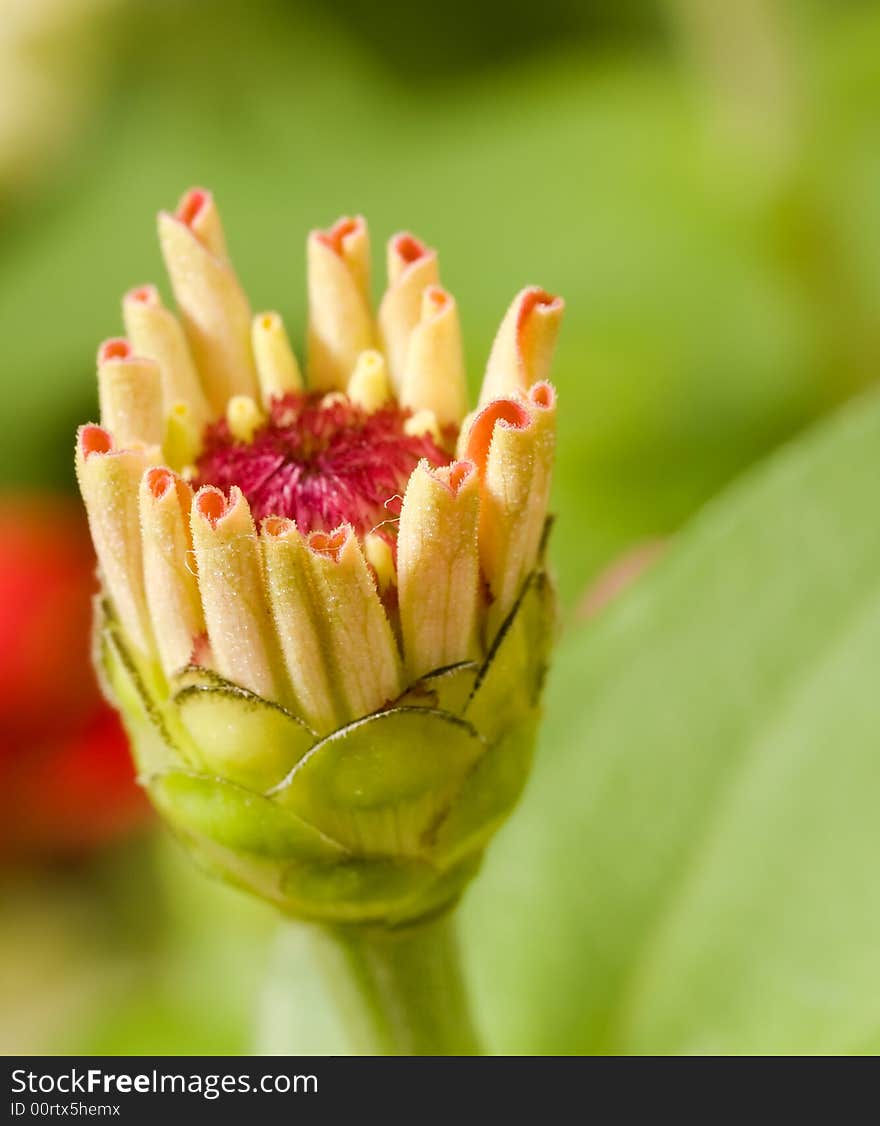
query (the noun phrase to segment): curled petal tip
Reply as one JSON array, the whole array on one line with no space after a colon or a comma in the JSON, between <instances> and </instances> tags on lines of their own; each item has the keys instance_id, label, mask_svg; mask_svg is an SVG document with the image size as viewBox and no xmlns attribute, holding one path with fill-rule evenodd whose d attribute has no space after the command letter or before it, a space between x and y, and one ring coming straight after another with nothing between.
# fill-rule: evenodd
<instances>
[{"instance_id":1,"label":"curled petal tip","mask_svg":"<svg viewBox=\"0 0 880 1126\"><path fill-rule=\"evenodd\" d=\"M513 300L496 336L487 366L480 397L480 405L516 391L524 391L534 382L544 380L549 373L564 306L564 300L537 286L530 286L520 291Z\"/></svg>"},{"instance_id":2,"label":"curled petal tip","mask_svg":"<svg viewBox=\"0 0 880 1126\"><path fill-rule=\"evenodd\" d=\"M342 524L331 532L314 531L307 537L307 545L315 554L327 557L338 563L341 557L342 552L349 542L353 534L353 527L349 524Z\"/></svg>"},{"instance_id":3,"label":"curled petal tip","mask_svg":"<svg viewBox=\"0 0 880 1126\"><path fill-rule=\"evenodd\" d=\"M453 496L457 496L463 487L477 475L476 465L472 460L464 459L456 460L444 466L434 466L424 458L420 465L430 476L445 487Z\"/></svg>"},{"instance_id":4,"label":"curled petal tip","mask_svg":"<svg viewBox=\"0 0 880 1126\"><path fill-rule=\"evenodd\" d=\"M520 325L532 315L544 316L557 315L564 311L565 303L561 296L551 294L540 286L529 286L522 290L519 296L520 305L519 316Z\"/></svg>"},{"instance_id":5,"label":"curled petal tip","mask_svg":"<svg viewBox=\"0 0 880 1126\"><path fill-rule=\"evenodd\" d=\"M312 232L313 236L339 256L343 258L345 250L353 236L365 233L366 227L365 219L361 216L350 217L344 216L339 219L329 229L318 229Z\"/></svg>"},{"instance_id":6,"label":"curled petal tip","mask_svg":"<svg viewBox=\"0 0 880 1126\"><path fill-rule=\"evenodd\" d=\"M457 495L461 489L476 473L476 467L473 461L464 459L454 462L444 468L443 475L438 474L438 478L444 481L453 494Z\"/></svg>"},{"instance_id":7,"label":"curled petal tip","mask_svg":"<svg viewBox=\"0 0 880 1126\"><path fill-rule=\"evenodd\" d=\"M109 339L103 342L98 349L97 358L98 364L117 359L125 360L131 358L132 354L132 349L129 341L124 337L118 337Z\"/></svg>"},{"instance_id":8,"label":"curled petal tip","mask_svg":"<svg viewBox=\"0 0 880 1126\"><path fill-rule=\"evenodd\" d=\"M181 198L174 214L177 219L185 225L192 228L199 216L211 201L211 193L202 188L195 187L188 190Z\"/></svg>"},{"instance_id":9,"label":"curled petal tip","mask_svg":"<svg viewBox=\"0 0 880 1126\"><path fill-rule=\"evenodd\" d=\"M296 530L296 522L288 517L270 516L262 520L261 529L264 535L272 539L278 539L290 534Z\"/></svg>"},{"instance_id":10,"label":"curled petal tip","mask_svg":"<svg viewBox=\"0 0 880 1126\"><path fill-rule=\"evenodd\" d=\"M107 430L95 424L87 424L79 429L79 447L83 457L87 458L93 454L104 454L113 451L113 438Z\"/></svg>"},{"instance_id":11,"label":"curled petal tip","mask_svg":"<svg viewBox=\"0 0 880 1126\"><path fill-rule=\"evenodd\" d=\"M242 498L241 490L236 486L231 486L228 499L218 487L207 485L199 489L195 495L193 503L194 511L204 519L212 529L216 528L219 522L233 510Z\"/></svg>"},{"instance_id":12,"label":"curled petal tip","mask_svg":"<svg viewBox=\"0 0 880 1126\"><path fill-rule=\"evenodd\" d=\"M399 232L392 237L389 243L389 256L396 265L398 271L402 270L418 261L435 253L425 243L409 232Z\"/></svg>"},{"instance_id":13,"label":"curled petal tip","mask_svg":"<svg viewBox=\"0 0 880 1126\"><path fill-rule=\"evenodd\" d=\"M500 398L491 401L476 415L470 427L465 448L465 457L475 465L481 474L484 470L496 425L519 430L527 428L531 420L528 410L523 404L512 398Z\"/></svg>"},{"instance_id":14,"label":"curled petal tip","mask_svg":"<svg viewBox=\"0 0 880 1126\"><path fill-rule=\"evenodd\" d=\"M454 300L451 295L439 285L430 285L424 290L422 305L422 320L440 315L454 304Z\"/></svg>"},{"instance_id":15,"label":"curled petal tip","mask_svg":"<svg viewBox=\"0 0 880 1126\"><path fill-rule=\"evenodd\" d=\"M158 466L148 469L145 475L145 481L150 493L155 500L161 500L176 486L177 476L169 469L163 466Z\"/></svg>"},{"instance_id":16,"label":"curled petal tip","mask_svg":"<svg viewBox=\"0 0 880 1126\"><path fill-rule=\"evenodd\" d=\"M542 410L549 410L554 408L556 404L556 391L552 384L547 381L541 381L532 385L529 389L527 397L530 404L535 407Z\"/></svg>"},{"instance_id":17,"label":"curled petal tip","mask_svg":"<svg viewBox=\"0 0 880 1126\"><path fill-rule=\"evenodd\" d=\"M124 304L129 302L154 307L158 307L161 303L159 293L157 287L151 283L129 289L123 298Z\"/></svg>"}]
</instances>

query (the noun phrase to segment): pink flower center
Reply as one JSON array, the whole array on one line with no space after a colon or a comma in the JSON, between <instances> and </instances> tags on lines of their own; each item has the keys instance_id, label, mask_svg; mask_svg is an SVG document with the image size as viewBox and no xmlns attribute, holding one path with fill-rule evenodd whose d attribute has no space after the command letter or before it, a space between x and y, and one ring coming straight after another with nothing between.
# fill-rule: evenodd
<instances>
[{"instance_id":1,"label":"pink flower center","mask_svg":"<svg viewBox=\"0 0 880 1126\"><path fill-rule=\"evenodd\" d=\"M272 401L267 422L254 433L251 443L234 438L225 419L207 427L194 486L213 485L226 492L234 484L242 490L257 521L269 516L292 518L304 535L313 531L329 532L348 521L361 536L374 529L386 532L394 511L393 499L403 495L410 474L422 457L435 466L447 465L452 458L429 434L407 435L403 427L412 413L393 404L369 414L342 396L324 401L320 394L293 394Z\"/></svg>"}]
</instances>

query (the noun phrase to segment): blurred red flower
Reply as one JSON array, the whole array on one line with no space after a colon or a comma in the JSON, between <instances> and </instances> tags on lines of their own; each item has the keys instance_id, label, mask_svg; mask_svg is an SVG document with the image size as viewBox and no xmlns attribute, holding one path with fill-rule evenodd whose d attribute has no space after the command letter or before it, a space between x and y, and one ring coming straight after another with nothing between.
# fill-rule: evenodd
<instances>
[{"instance_id":1,"label":"blurred red flower","mask_svg":"<svg viewBox=\"0 0 880 1126\"><path fill-rule=\"evenodd\" d=\"M149 808L135 782L125 734L114 711L102 700L91 664L89 650L91 598L96 588L95 563L84 518L74 502L52 497L0 496L0 860L66 857L88 852L145 821Z\"/></svg>"}]
</instances>

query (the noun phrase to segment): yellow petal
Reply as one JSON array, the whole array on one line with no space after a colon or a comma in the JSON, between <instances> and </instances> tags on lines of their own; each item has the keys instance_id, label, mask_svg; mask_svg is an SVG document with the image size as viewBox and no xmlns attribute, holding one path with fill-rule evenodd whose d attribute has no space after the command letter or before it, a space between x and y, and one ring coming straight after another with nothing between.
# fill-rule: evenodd
<instances>
[{"instance_id":1,"label":"yellow petal","mask_svg":"<svg viewBox=\"0 0 880 1126\"><path fill-rule=\"evenodd\" d=\"M271 516L262 524L261 539L268 592L287 675L293 694L293 710L318 734L327 734L343 723L345 718L332 687L331 677L334 672L321 605L313 583L308 548L293 521Z\"/></svg>"},{"instance_id":2,"label":"yellow petal","mask_svg":"<svg viewBox=\"0 0 880 1126\"><path fill-rule=\"evenodd\" d=\"M315 589L320 618L327 637L326 647L333 667L333 682L347 721L371 713L398 696L402 690L401 663L396 641L357 538L351 526L343 525L332 533L314 532L307 539L311 579Z\"/></svg>"},{"instance_id":3,"label":"yellow petal","mask_svg":"<svg viewBox=\"0 0 880 1126\"><path fill-rule=\"evenodd\" d=\"M159 449L120 449L106 430L92 424L78 429L76 450L76 471L105 588L128 639L143 655L152 651L153 641L145 593L142 557L142 546L138 506L138 486L144 471L159 458Z\"/></svg>"},{"instance_id":4,"label":"yellow petal","mask_svg":"<svg viewBox=\"0 0 880 1126\"><path fill-rule=\"evenodd\" d=\"M392 385L398 395L403 385L410 335L420 319L423 293L427 286L440 283L437 253L410 234L402 231L389 241L387 255L388 287L379 306L378 322L381 345L387 359Z\"/></svg>"},{"instance_id":5,"label":"yellow petal","mask_svg":"<svg viewBox=\"0 0 880 1126\"><path fill-rule=\"evenodd\" d=\"M158 223L160 243L187 338L209 401L215 414L222 414L230 397L236 394L247 394L256 397L258 393L256 372L252 357L250 335L251 315L247 299L231 266L225 256L219 258L212 247L217 243L203 243L198 236L198 212L194 215L185 205L185 198L177 213L160 212Z\"/></svg>"},{"instance_id":6,"label":"yellow petal","mask_svg":"<svg viewBox=\"0 0 880 1126\"><path fill-rule=\"evenodd\" d=\"M255 316L252 325L252 342L263 406L268 407L273 399L302 391L304 386L298 363L291 346L280 315L276 312L264 312Z\"/></svg>"},{"instance_id":7,"label":"yellow petal","mask_svg":"<svg viewBox=\"0 0 880 1126\"><path fill-rule=\"evenodd\" d=\"M396 573L393 553L387 540L380 534L376 532L369 532L364 537L363 545L365 558L372 569L374 573L378 589L383 594L391 586L396 584Z\"/></svg>"},{"instance_id":8,"label":"yellow petal","mask_svg":"<svg viewBox=\"0 0 880 1126\"><path fill-rule=\"evenodd\" d=\"M479 481L475 466L467 460L436 469L423 459L410 477L401 510L397 550L400 617L407 674L414 679L432 670L465 660L476 654L479 571L478 540Z\"/></svg>"},{"instance_id":9,"label":"yellow petal","mask_svg":"<svg viewBox=\"0 0 880 1126\"><path fill-rule=\"evenodd\" d=\"M185 402L194 424L201 430L209 419L209 407L180 322L172 312L163 306L158 292L154 286L142 286L128 292L123 299L123 318L126 332L135 355L148 357L158 362L162 380L164 410L167 415L176 403Z\"/></svg>"},{"instance_id":10,"label":"yellow petal","mask_svg":"<svg viewBox=\"0 0 880 1126\"><path fill-rule=\"evenodd\" d=\"M211 192L202 188L190 188L180 199L176 213L178 218L192 230L199 242L217 258L228 261L228 252L224 233L215 200Z\"/></svg>"},{"instance_id":11,"label":"yellow petal","mask_svg":"<svg viewBox=\"0 0 880 1126\"><path fill-rule=\"evenodd\" d=\"M275 640L263 581L261 556L255 529L247 501L237 487L231 488L228 501L221 491L206 485L195 494L191 515L191 527L204 615L216 669L223 677L270 700L280 699Z\"/></svg>"},{"instance_id":12,"label":"yellow petal","mask_svg":"<svg viewBox=\"0 0 880 1126\"><path fill-rule=\"evenodd\" d=\"M493 399L525 391L534 383L548 378L565 302L537 287L528 287L517 295L502 322L492 348L480 395L479 405L483 406Z\"/></svg>"},{"instance_id":13,"label":"yellow petal","mask_svg":"<svg viewBox=\"0 0 880 1126\"><path fill-rule=\"evenodd\" d=\"M512 608L523 582L535 565L547 511L554 453L556 421L556 396L551 384L541 382L533 386L525 397L493 400L476 416L468 432L467 455L476 464L480 477L479 541L481 565L493 599L489 612L487 636L491 637Z\"/></svg>"},{"instance_id":14,"label":"yellow petal","mask_svg":"<svg viewBox=\"0 0 880 1126\"><path fill-rule=\"evenodd\" d=\"M194 465L200 453L202 429L194 419L189 403L185 402L173 403L167 415L165 433L162 448L165 462L173 469L179 472Z\"/></svg>"},{"instance_id":15,"label":"yellow petal","mask_svg":"<svg viewBox=\"0 0 880 1126\"><path fill-rule=\"evenodd\" d=\"M265 418L254 400L248 396L238 395L231 398L227 406L226 417L232 436L241 442L250 443L256 430L264 424Z\"/></svg>"},{"instance_id":16,"label":"yellow petal","mask_svg":"<svg viewBox=\"0 0 880 1126\"><path fill-rule=\"evenodd\" d=\"M122 338L105 341L98 351L98 377L99 399L102 426L110 431L120 446L127 446L138 443L156 445L161 443L164 433L164 425L161 380L158 364L153 360L135 356L128 341Z\"/></svg>"},{"instance_id":17,"label":"yellow petal","mask_svg":"<svg viewBox=\"0 0 880 1126\"><path fill-rule=\"evenodd\" d=\"M361 352L374 346L374 331L369 305L368 280L368 234L365 221L359 217L341 219L327 231L312 231L307 241L309 319L308 334L308 376L310 389L325 391L345 388Z\"/></svg>"},{"instance_id":18,"label":"yellow petal","mask_svg":"<svg viewBox=\"0 0 880 1126\"><path fill-rule=\"evenodd\" d=\"M380 352L371 348L359 355L347 389L348 396L351 401L371 413L385 405L392 398L385 360Z\"/></svg>"},{"instance_id":19,"label":"yellow petal","mask_svg":"<svg viewBox=\"0 0 880 1126\"><path fill-rule=\"evenodd\" d=\"M170 676L190 662L196 643L206 630L200 597L190 527L192 490L182 479L166 467L152 467L143 475L139 490L139 508L143 541L143 561L146 596L157 647L165 673Z\"/></svg>"},{"instance_id":20,"label":"yellow petal","mask_svg":"<svg viewBox=\"0 0 880 1126\"><path fill-rule=\"evenodd\" d=\"M467 411L467 388L462 341L457 307L453 297L439 286L431 285L423 291L420 319L411 332L401 393L401 404L416 411L422 408L431 409L441 427L451 424L459 426Z\"/></svg>"}]
</instances>

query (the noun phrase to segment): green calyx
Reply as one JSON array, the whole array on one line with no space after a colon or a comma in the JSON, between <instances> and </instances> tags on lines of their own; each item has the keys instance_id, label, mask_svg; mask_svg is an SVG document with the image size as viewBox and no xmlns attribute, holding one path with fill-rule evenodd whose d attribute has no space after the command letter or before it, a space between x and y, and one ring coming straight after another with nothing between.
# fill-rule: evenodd
<instances>
[{"instance_id":1,"label":"green calyx","mask_svg":"<svg viewBox=\"0 0 880 1126\"><path fill-rule=\"evenodd\" d=\"M160 812L195 858L214 874L272 902L289 915L329 923L403 924L415 921L452 905L479 866L484 847L518 800L530 768L540 697L554 625L555 596L547 574L540 568L531 574L483 664L465 663L433 672L413 683L394 704L319 738L290 712L203 669L191 666L170 680L135 657L106 603L98 615L98 656L106 691L121 713L128 732L140 778Z\"/></svg>"}]
</instances>

